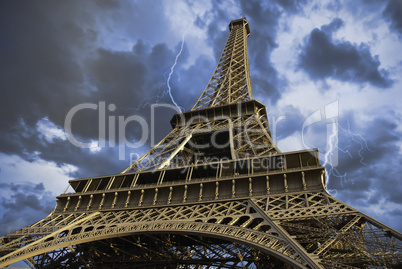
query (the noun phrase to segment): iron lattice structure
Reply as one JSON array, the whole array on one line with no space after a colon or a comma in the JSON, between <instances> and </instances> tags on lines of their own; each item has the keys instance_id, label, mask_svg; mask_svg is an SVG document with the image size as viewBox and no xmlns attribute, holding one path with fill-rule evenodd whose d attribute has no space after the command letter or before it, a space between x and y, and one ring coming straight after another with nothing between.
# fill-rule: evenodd
<instances>
[{"instance_id":1,"label":"iron lattice structure","mask_svg":"<svg viewBox=\"0 0 402 269\"><path fill-rule=\"evenodd\" d=\"M52 213L43 220L0 238L0 266L4 267L22 259L37 268L304 268L402 268L402 234L329 195L325 183L325 171L319 162L317 149L281 153L272 140L264 105L252 99L246 40L250 33L248 22L243 18L229 23L230 35L215 71L205 90L191 111L174 115L171 121L173 131L141 158L120 174L73 180L68 183L74 191L57 196L57 205Z\"/></svg>"}]
</instances>

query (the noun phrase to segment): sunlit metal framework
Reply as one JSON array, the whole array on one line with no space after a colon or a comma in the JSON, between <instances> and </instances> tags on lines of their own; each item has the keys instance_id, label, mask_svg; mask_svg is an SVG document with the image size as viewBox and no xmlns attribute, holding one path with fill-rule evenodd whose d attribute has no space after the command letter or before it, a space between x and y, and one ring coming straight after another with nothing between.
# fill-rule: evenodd
<instances>
[{"instance_id":1,"label":"sunlit metal framework","mask_svg":"<svg viewBox=\"0 0 402 269\"><path fill-rule=\"evenodd\" d=\"M57 205L53 212L43 220L0 238L0 268L24 259L35 268L302 268L402 268L402 234L332 197L326 190L324 169L319 162L317 149L281 153L272 140L264 105L252 99L246 41L250 33L248 22L243 18L230 22L231 32L215 72L199 100L191 111L174 115L171 121L173 131L141 158L120 174L73 180L69 182L72 192L66 192L57 197Z\"/></svg>"}]
</instances>

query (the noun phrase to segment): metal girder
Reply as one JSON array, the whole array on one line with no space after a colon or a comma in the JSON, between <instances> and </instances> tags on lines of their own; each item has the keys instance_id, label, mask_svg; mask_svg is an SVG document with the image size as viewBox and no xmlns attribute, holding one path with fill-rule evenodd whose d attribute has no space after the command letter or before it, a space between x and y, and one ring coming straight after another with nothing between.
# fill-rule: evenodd
<instances>
[{"instance_id":1,"label":"metal girder","mask_svg":"<svg viewBox=\"0 0 402 269\"><path fill-rule=\"evenodd\" d=\"M280 232L268 218L263 225L254 225L253 229L245 227L252 224L255 219L265 217L250 211L250 200L244 200L213 204L211 203L188 206L178 206L166 208L151 208L147 210L136 210L129 212L122 211L114 212L98 212L86 215L79 220L68 225L53 233L49 234L41 239L18 249L0 259L0 265L4 266L11 263L16 259L23 259L33 256L39 256L46 258L43 254L68 247L72 244L78 245L101 240L137 234L151 233L178 234L196 234L243 244L253 248L259 249L281 260L285 260L290 264L303 269L308 262L300 254L296 248L289 243L287 238L280 234Z\"/></svg>"},{"instance_id":2,"label":"metal girder","mask_svg":"<svg viewBox=\"0 0 402 269\"><path fill-rule=\"evenodd\" d=\"M362 264L398 265L402 246L400 240L385 232L369 223L365 227L365 232L359 234L355 230L362 231L362 224L356 225L365 218L356 210L334 199L327 199L327 193L288 194L288 200L292 210L299 211L305 208L311 209L300 216L283 218L282 214L274 214L286 210L288 215L292 215L291 210L282 201L283 195L271 195L269 200L265 197L256 197L251 200L245 199L235 199L231 201L211 203L201 203L178 206L168 206L122 211L110 211L82 214L60 214L40 224L57 232L42 235L41 240L37 240L4 256L0 261L3 266L9 262L33 256L42 259L50 259L42 253L51 253L64 256L57 251L61 248L67 256L71 256L65 248L72 245L78 246L83 244L138 234L151 234L155 232L159 234L195 234L238 243L261 251L288 263L293 264L289 259L300 261L297 266L301 268L309 263L326 265L333 261L339 264L354 266L358 261ZM345 239L350 239L351 233L355 239L353 244L359 244L358 238L364 241L366 251L356 251L356 246L344 243ZM318 242L313 248L303 241L304 237L312 237L311 242ZM300 203L297 199L307 199L315 202L307 208L306 203ZM30 229L24 229L15 234L29 236ZM61 218L66 219L67 226L61 225ZM24 244L20 237L15 244ZM383 236L387 236L391 239L386 241ZM37 223L35 229L42 229ZM68 221L76 217L77 221ZM353 252L343 253L348 249ZM339 242L343 242L343 246L339 246ZM321 213L311 211L321 210ZM380 257L382 262L377 262ZM370 252L371 247L374 251Z\"/></svg>"},{"instance_id":3,"label":"metal girder","mask_svg":"<svg viewBox=\"0 0 402 269\"><path fill-rule=\"evenodd\" d=\"M248 21L245 19L239 19L236 24L230 27L230 34L220 59L212 76L203 93L194 106L192 110L202 109L208 107L219 106L235 102L251 100L252 98L252 93L250 79L248 58L247 43L246 39L249 35Z\"/></svg>"},{"instance_id":4,"label":"metal girder","mask_svg":"<svg viewBox=\"0 0 402 269\"><path fill-rule=\"evenodd\" d=\"M122 172L125 173L135 171L143 171L160 169L163 167L184 167L194 164L197 158L203 158L203 151L198 149L190 150L192 144L197 143L191 140L193 135L200 134L217 133L227 131L233 134L233 137L228 141L233 151L231 158L239 158L261 156L276 154L281 152L274 143L269 132L268 125L265 112L261 114L257 111L256 113L242 115L232 116L230 114L224 113L219 117L195 124L189 124L178 126L168 134L165 138L142 157ZM207 143L212 144L208 147L214 152L220 149L213 149L213 144L208 137Z\"/></svg>"}]
</instances>

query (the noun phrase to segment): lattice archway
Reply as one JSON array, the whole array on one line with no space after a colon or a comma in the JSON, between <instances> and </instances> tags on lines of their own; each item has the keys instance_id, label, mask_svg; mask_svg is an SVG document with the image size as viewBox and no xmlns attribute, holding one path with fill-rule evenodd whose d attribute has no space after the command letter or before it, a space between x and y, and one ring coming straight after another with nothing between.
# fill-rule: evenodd
<instances>
[{"instance_id":1,"label":"lattice archway","mask_svg":"<svg viewBox=\"0 0 402 269\"><path fill-rule=\"evenodd\" d=\"M197 266L210 266L214 268L310 268L300 255L284 240L279 237L243 228L211 223L196 223L166 223L135 225L135 227L102 227L102 235L96 229L89 232L83 232L46 241L36 249L48 250L39 254L28 260L37 268L45 267L50 268L70 267L83 268L190 268L200 268ZM97 238L102 240L89 241L85 238L90 238L93 234L97 234ZM127 234L127 230L132 230L131 234Z\"/></svg>"}]
</instances>

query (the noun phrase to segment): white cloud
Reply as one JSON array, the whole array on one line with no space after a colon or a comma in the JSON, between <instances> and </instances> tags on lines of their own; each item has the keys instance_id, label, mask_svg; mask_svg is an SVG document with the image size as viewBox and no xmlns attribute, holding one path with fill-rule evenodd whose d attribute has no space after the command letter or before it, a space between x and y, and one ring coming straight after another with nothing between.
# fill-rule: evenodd
<instances>
[{"instance_id":1,"label":"white cloud","mask_svg":"<svg viewBox=\"0 0 402 269\"><path fill-rule=\"evenodd\" d=\"M384 223L386 221L387 225L395 229L399 229L402 218L402 216L395 215L394 212L401 209L401 204L390 201L387 199L382 198L377 201L379 202L375 204L367 202L361 202L353 206L363 213L367 214L368 216L381 221ZM373 189L365 193L367 197L367 201L374 197L378 197L378 189ZM339 199L346 200L347 204L352 204L355 202L347 196L343 196Z\"/></svg>"},{"instance_id":2,"label":"white cloud","mask_svg":"<svg viewBox=\"0 0 402 269\"><path fill-rule=\"evenodd\" d=\"M31 162L29 162L16 155L8 155L0 152L0 176L3 182L16 183L14 184L29 182L33 184L43 183L47 191L51 191L55 196L62 193L68 185L68 180L72 179L69 175L77 171L78 168L69 164L58 165L54 162L46 161L38 158ZM7 195L2 193L1 197L7 197Z\"/></svg>"},{"instance_id":3,"label":"white cloud","mask_svg":"<svg viewBox=\"0 0 402 269\"><path fill-rule=\"evenodd\" d=\"M57 139L65 140L67 139L64 131L48 119L48 117L45 117L38 121L36 125L37 131L43 135L43 137L47 142L51 143L55 142L52 140Z\"/></svg>"},{"instance_id":4,"label":"white cloud","mask_svg":"<svg viewBox=\"0 0 402 269\"><path fill-rule=\"evenodd\" d=\"M173 37L168 40L166 40L172 48L181 42L183 35L188 50L190 58L186 64L188 66L194 63L199 56L203 54L213 57L213 49L206 43L207 39L207 30L199 28L195 24L197 17L204 18L208 24L211 19L208 15L212 6L210 1L197 2L192 3L193 7L182 1L175 1L168 4L164 5L164 12L166 17L169 21L169 27Z\"/></svg>"},{"instance_id":5,"label":"white cloud","mask_svg":"<svg viewBox=\"0 0 402 269\"><path fill-rule=\"evenodd\" d=\"M279 149L283 152L288 152L302 150L306 149L303 145L300 132L295 132L294 134L282 139L278 139L277 145Z\"/></svg>"},{"instance_id":6,"label":"white cloud","mask_svg":"<svg viewBox=\"0 0 402 269\"><path fill-rule=\"evenodd\" d=\"M202 55L206 55L213 59L214 57L213 49L208 42L208 27L196 27L196 19L201 18L207 26L215 20L213 6L211 1L193 2L189 3L184 1L174 1L164 6L164 12L166 17L169 21L169 25L171 36L170 40L165 41L172 47L176 46L181 40L183 35L184 35L187 48L189 51L189 58L186 64L184 65L186 68L194 64L195 60ZM233 1L225 1L220 4L222 9L223 9L234 19L238 18L241 12L238 4ZM228 23L216 25L221 30L228 30Z\"/></svg>"},{"instance_id":7,"label":"white cloud","mask_svg":"<svg viewBox=\"0 0 402 269\"><path fill-rule=\"evenodd\" d=\"M95 140L91 141L89 148L89 149L92 153L96 153L100 151L101 151L102 147L99 146L99 142Z\"/></svg>"}]
</instances>

